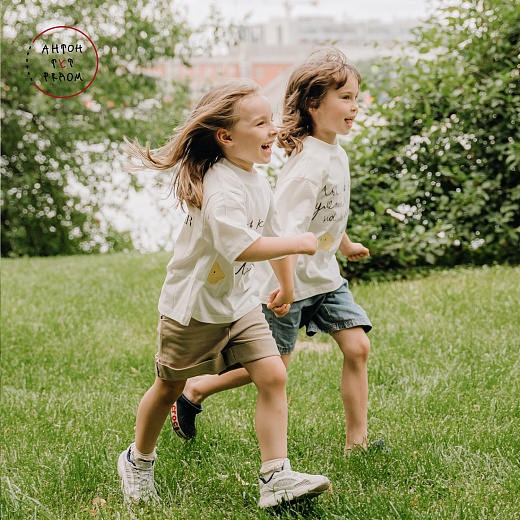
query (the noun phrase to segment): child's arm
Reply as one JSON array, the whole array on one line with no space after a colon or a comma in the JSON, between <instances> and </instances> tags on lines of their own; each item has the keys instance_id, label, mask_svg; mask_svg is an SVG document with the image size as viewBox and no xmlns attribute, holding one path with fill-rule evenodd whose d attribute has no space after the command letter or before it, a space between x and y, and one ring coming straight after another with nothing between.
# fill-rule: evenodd
<instances>
[{"instance_id":1,"label":"child's arm","mask_svg":"<svg viewBox=\"0 0 520 520\"><path fill-rule=\"evenodd\" d=\"M269 260L280 285L280 287L271 293L267 304L268 308L272 309L276 316L280 318L287 314L294 299L294 282L293 277L297 254L315 254L317 247L317 240L313 233L309 232L289 237L260 237L237 257L237 261L247 261L251 262L265 260ZM281 259L271 260L284 255L289 255Z\"/></svg>"},{"instance_id":2,"label":"child's arm","mask_svg":"<svg viewBox=\"0 0 520 520\"><path fill-rule=\"evenodd\" d=\"M314 255L317 248L317 241L315 236L312 232L302 233L303 234L287 237L272 237L262 236L257 239L236 258L236 261L245 262L253 262L262 261L284 256L298 254L307 254Z\"/></svg>"},{"instance_id":3,"label":"child's arm","mask_svg":"<svg viewBox=\"0 0 520 520\"><path fill-rule=\"evenodd\" d=\"M339 246L339 251L342 255L346 256L349 261L357 262L365 258L370 256L370 250L364 246L360 243L351 242L346 232L343 237Z\"/></svg>"},{"instance_id":4,"label":"child's arm","mask_svg":"<svg viewBox=\"0 0 520 520\"><path fill-rule=\"evenodd\" d=\"M291 255L278 260L271 260L269 261L279 283L279 287L271 292L268 297L267 308L273 311L276 317L280 318L286 315L290 309L290 305L294 300L294 260L298 255Z\"/></svg>"}]
</instances>

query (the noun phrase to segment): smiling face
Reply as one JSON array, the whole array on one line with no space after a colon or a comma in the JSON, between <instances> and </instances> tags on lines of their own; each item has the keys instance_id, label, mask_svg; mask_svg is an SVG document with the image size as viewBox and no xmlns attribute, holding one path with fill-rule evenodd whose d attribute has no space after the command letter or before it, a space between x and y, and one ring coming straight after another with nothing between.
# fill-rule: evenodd
<instances>
[{"instance_id":1,"label":"smiling face","mask_svg":"<svg viewBox=\"0 0 520 520\"><path fill-rule=\"evenodd\" d=\"M243 98L238 108L238 120L230 130L220 129L217 133L217 137L225 158L233 164L246 171L252 171L254 164L266 164L270 162L272 153L272 146L278 133L277 129L272 120L272 109L268 99L258 93Z\"/></svg>"},{"instance_id":2,"label":"smiling face","mask_svg":"<svg viewBox=\"0 0 520 520\"><path fill-rule=\"evenodd\" d=\"M309 110L313 123L313 137L331 144L335 144L337 134L346 135L350 133L353 125L353 121L357 115L358 111L357 97L359 93L359 84L358 79L354 74L350 74L345 84L338 89L329 89L320 105L316 108L312 108Z\"/></svg>"}]
</instances>

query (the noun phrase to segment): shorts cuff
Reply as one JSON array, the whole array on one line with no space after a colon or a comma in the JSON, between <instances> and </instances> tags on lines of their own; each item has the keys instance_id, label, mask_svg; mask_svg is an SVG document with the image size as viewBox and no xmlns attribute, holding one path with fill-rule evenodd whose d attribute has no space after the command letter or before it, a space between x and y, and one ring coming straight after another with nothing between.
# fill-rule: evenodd
<instances>
[{"instance_id":1,"label":"shorts cuff","mask_svg":"<svg viewBox=\"0 0 520 520\"><path fill-rule=\"evenodd\" d=\"M295 344L293 345L288 347L286 346L282 346L278 345L278 350L281 356L282 355L289 355L293 353L295 349Z\"/></svg>"},{"instance_id":2,"label":"shorts cuff","mask_svg":"<svg viewBox=\"0 0 520 520\"><path fill-rule=\"evenodd\" d=\"M326 328L321 328L312 323L309 324L306 330L307 336L312 336L318 332L323 333L329 334L337 331L349 329L357 327L361 327L367 334L372 328L372 324L364 320L359 320L351 319L329 324Z\"/></svg>"},{"instance_id":3,"label":"shorts cuff","mask_svg":"<svg viewBox=\"0 0 520 520\"><path fill-rule=\"evenodd\" d=\"M159 378L164 380L175 381L184 380L193 377L206 374L220 374L229 370L239 368L248 363L267 357L278 356L280 355L273 340L271 347L267 348L264 341L249 343L246 349L244 346L236 346L228 348L222 351L219 356L185 368L179 369L174 368L167 364L161 362L157 354L155 359L156 373Z\"/></svg>"},{"instance_id":4,"label":"shorts cuff","mask_svg":"<svg viewBox=\"0 0 520 520\"><path fill-rule=\"evenodd\" d=\"M156 374L161 379L171 381L181 381L196 376L206 374L216 374L226 370L226 365L221 355L218 358L205 361L196 365L181 369L177 369L162 363L156 355Z\"/></svg>"}]
</instances>

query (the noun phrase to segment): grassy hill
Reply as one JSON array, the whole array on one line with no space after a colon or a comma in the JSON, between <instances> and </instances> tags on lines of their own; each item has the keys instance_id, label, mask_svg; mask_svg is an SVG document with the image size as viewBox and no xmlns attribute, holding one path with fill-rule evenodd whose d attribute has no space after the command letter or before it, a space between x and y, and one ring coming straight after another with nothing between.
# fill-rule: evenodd
<instances>
[{"instance_id":1,"label":"grassy hill","mask_svg":"<svg viewBox=\"0 0 520 520\"><path fill-rule=\"evenodd\" d=\"M187 520L289 518L348 519L519 519L520 503L520 268L495 267L439 272L415 281L357 285L352 288L357 301L365 307L374 324L371 337L369 427L371 439L384 437L391 451L359 453L343 458L344 430L342 406L339 393L341 355L326 335L303 340L289 370L289 454L295 469L326 474L333 483L333 491L310 503L271 514L257 510L259 455L253 427L255 388L250 386L213 396L205 402L205 413L200 417L198 438L182 443L166 423L159 441L156 480L163 500L159 509L134 509L133 518ZM137 404L154 379L153 360L156 349L157 303L169 255L124 255L2 260L2 363L1 396L2 472L1 515L3 519L115 519L132 518L122 499L116 467L118 454L132 441Z\"/></svg>"}]
</instances>

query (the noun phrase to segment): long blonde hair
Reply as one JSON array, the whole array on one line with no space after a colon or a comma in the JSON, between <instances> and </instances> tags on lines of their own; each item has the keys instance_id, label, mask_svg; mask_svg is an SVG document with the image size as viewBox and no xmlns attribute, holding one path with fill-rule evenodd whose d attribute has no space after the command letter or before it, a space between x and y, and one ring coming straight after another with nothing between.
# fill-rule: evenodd
<instances>
[{"instance_id":1,"label":"long blonde hair","mask_svg":"<svg viewBox=\"0 0 520 520\"><path fill-rule=\"evenodd\" d=\"M313 133L313 123L309 109L319 107L329 90L342 88L352 73L361 84L361 77L354 65L350 64L344 53L333 47L327 47L314 52L302 63L292 73L287 86L284 99L282 123L277 140L280 147L285 150L286 155L290 155L295 149L298 154L303 146L302 140Z\"/></svg>"},{"instance_id":2,"label":"long blonde hair","mask_svg":"<svg viewBox=\"0 0 520 520\"><path fill-rule=\"evenodd\" d=\"M260 88L255 82L243 79L222 81L203 96L183 125L175 130L174 136L165 146L152 150L148 142L144 148L136 140L132 143L125 138L125 150L128 155L139 160L141 165L129 165L132 170L147 168L165 170L175 167L172 182L172 188L179 204L198 208L202 207L204 176L208 169L224 155L217 142L216 133L219 128L231 129L238 120L238 105L245 97L259 92Z\"/></svg>"}]
</instances>

